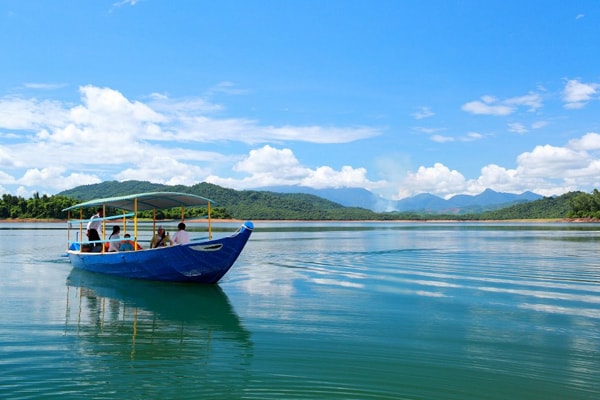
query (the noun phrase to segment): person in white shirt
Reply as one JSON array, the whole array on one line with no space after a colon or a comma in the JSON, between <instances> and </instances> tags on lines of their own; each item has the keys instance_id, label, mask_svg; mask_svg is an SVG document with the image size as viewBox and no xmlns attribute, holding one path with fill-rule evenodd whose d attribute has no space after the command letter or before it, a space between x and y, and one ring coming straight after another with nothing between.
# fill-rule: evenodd
<instances>
[{"instance_id":1,"label":"person in white shirt","mask_svg":"<svg viewBox=\"0 0 600 400\"><path fill-rule=\"evenodd\" d=\"M190 242L190 238L189 234L186 230L185 231L186 227L185 223L182 222L178 224L178 230L173 236L171 240L171 244L185 244Z\"/></svg>"},{"instance_id":2,"label":"person in white shirt","mask_svg":"<svg viewBox=\"0 0 600 400\"><path fill-rule=\"evenodd\" d=\"M102 224L103 208L98 208L96 214L91 217L88 223L87 228L87 233L89 240L100 240L100 231Z\"/></svg>"},{"instance_id":3,"label":"person in white shirt","mask_svg":"<svg viewBox=\"0 0 600 400\"><path fill-rule=\"evenodd\" d=\"M100 233L102 226L103 208L98 208L96 214L91 217L88 223L86 233L89 241L93 242L95 243L87 244L82 247L82 251L94 252L98 252L102 251L102 243L100 243Z\"/></svg>"}]
</instances>

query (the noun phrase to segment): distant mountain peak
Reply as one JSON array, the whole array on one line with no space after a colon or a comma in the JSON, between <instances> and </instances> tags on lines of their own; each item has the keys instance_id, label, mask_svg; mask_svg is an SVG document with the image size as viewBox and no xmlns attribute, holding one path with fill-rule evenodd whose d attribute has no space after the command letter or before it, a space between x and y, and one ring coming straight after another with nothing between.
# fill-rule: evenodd
<instances>
[{"instance_id":1,"label":"distant mountain peak","mask_svg":"<svg viewBox=\"0 0 600 400\"><path fill-rule=\"evenodd\" d=\"M338 188L316 189L308 187L295 185L293 186L276 186L259 188L254 190L268 191L284 193L301 193L312 194L348 207L356 207L365 208L377 212L384 212L397 211L404 212L415 211L433 213L441 213L458 214L493 210L519 203L540 199L542 196L529 192L518 194L498 192L488 188L476 195L470 195L464 194L456 195L447 200L431 193L421 193L414 196L396 201L384 198L362 188Z\"/></svg>"}]
</instances>

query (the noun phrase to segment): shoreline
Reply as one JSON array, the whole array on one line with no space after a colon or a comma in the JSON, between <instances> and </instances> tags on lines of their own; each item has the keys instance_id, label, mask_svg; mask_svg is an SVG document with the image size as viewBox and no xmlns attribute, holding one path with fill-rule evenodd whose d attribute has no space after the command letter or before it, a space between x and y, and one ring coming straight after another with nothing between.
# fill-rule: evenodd
<instances>
[{"instance_id":1,"label":"shoreline","mask_svg":"<svg viewBox=\"0 0 600 400\"><path fill-rule=\"evenodd\" d=\"M525 223L529 222L534 223L599 223L600 219L588 218L539 218L537 219L518 219L496 220L470 220L448 219L401 220L299 220L295 219L285 220L274 220L270 219L264 220L251 220L252 222L277 223L351 223L446 223L471 223L475 222L488 223L500 223L504 222L511 223ZM45 219L19 218L17 219L0 219L0 223L66 223L66 220L56 219ZM241 219L212 219L210 223L242 223L247 220ZM207 219L190 219L186 222L195 223L208 223ZM160 220L161 223L169 223Z\"/></svg>"}]
</instances>

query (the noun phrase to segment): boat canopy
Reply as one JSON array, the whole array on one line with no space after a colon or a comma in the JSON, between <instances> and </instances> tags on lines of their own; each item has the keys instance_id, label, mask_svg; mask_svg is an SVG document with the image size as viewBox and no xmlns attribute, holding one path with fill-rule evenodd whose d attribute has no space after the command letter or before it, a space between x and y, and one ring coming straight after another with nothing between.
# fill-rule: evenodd
<instances>
[{"instance_id":1,"label":"boat canopy","mask_svg":"<svg viewBox=\"0 0 600 400\"><path fill-rule=\"evenodd\" d=\"M166 209L178 207L190 207L205 206L215 202L204 197L188 193L172 192L151 192L108 198L96 199L85 202L63 209L62 211L68 211L85 207L104 206L112 207L129 211L139 211L157 209Z\"/></svg>"}]
</instances>

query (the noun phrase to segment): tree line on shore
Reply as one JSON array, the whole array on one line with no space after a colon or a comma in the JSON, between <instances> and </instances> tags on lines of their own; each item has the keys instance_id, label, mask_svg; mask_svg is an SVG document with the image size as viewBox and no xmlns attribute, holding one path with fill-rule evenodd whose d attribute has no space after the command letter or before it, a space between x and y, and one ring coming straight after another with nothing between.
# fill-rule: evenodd
<instances>
[{"instance_id":1,"label":"tree line on shore","mask_svg":"<svg viewBox=\"0 0 600 400\"><path fill-rule=\"evenodd\" d=\"M32 197L28 199L18 196L7 194L2 195L0 202L0 219L57 220L66 220L68 216L64 209L81 202L81 200L66 196L60 195L54 195L50 196L44 195L40 196L39 193L35 193ZM157 219L176 219L180 217L181 213L179 208L164 210L157 210L156 215ZM207 209L201 207L186 209L186 216L189 218L202 218L207 216ZM211 217L218 219L229 219L233 217L223 208L218 207L211 209ZM93 208L89 208L83 212L83 218L89 218L97 211ZM138 214L142 218L152 218L152 211L143 211ZM106 214L118 214L119 210L113 210L109 209ZM71 216L77 218L80 216Z\"/></svg>"},{"instance_id":2,"label":"tree line on shore","mask_svg":"<svg viewBox=\"0 0 600 400\"><path fill-rule=\"evenodd\" d=\"M592 193L571 192L555 197L549 197L496 210L472 214L433 214L425 212L390 212L378 213L365 209L353 207L347 207L313 195L298 193L280 193L257 191L237 191L206 183L200 183L191 187L183 186L169 186L136 181L106 183L83 186L53 195L41 195L35 192L30 199L3 193L0 203L0 219L66 220L68 214L62 210L78 203L100 197L110 197L142 192L159 191L176 191L197 194L217 201L217 206L211 208L211 216L216 219L295 220L460 220L468 221L485 220L570 218L593 219L600 219L600 191L594 189ZM158 211L158 219L177 219L180 214L180 209ZM206 216L207 210L203 208L186 209L186 218L200 218ZM85 210L84 218L90 217L96 210ZM139 215L143 218L152 216L149 211Z\"/></svg>"}]
</instances>

